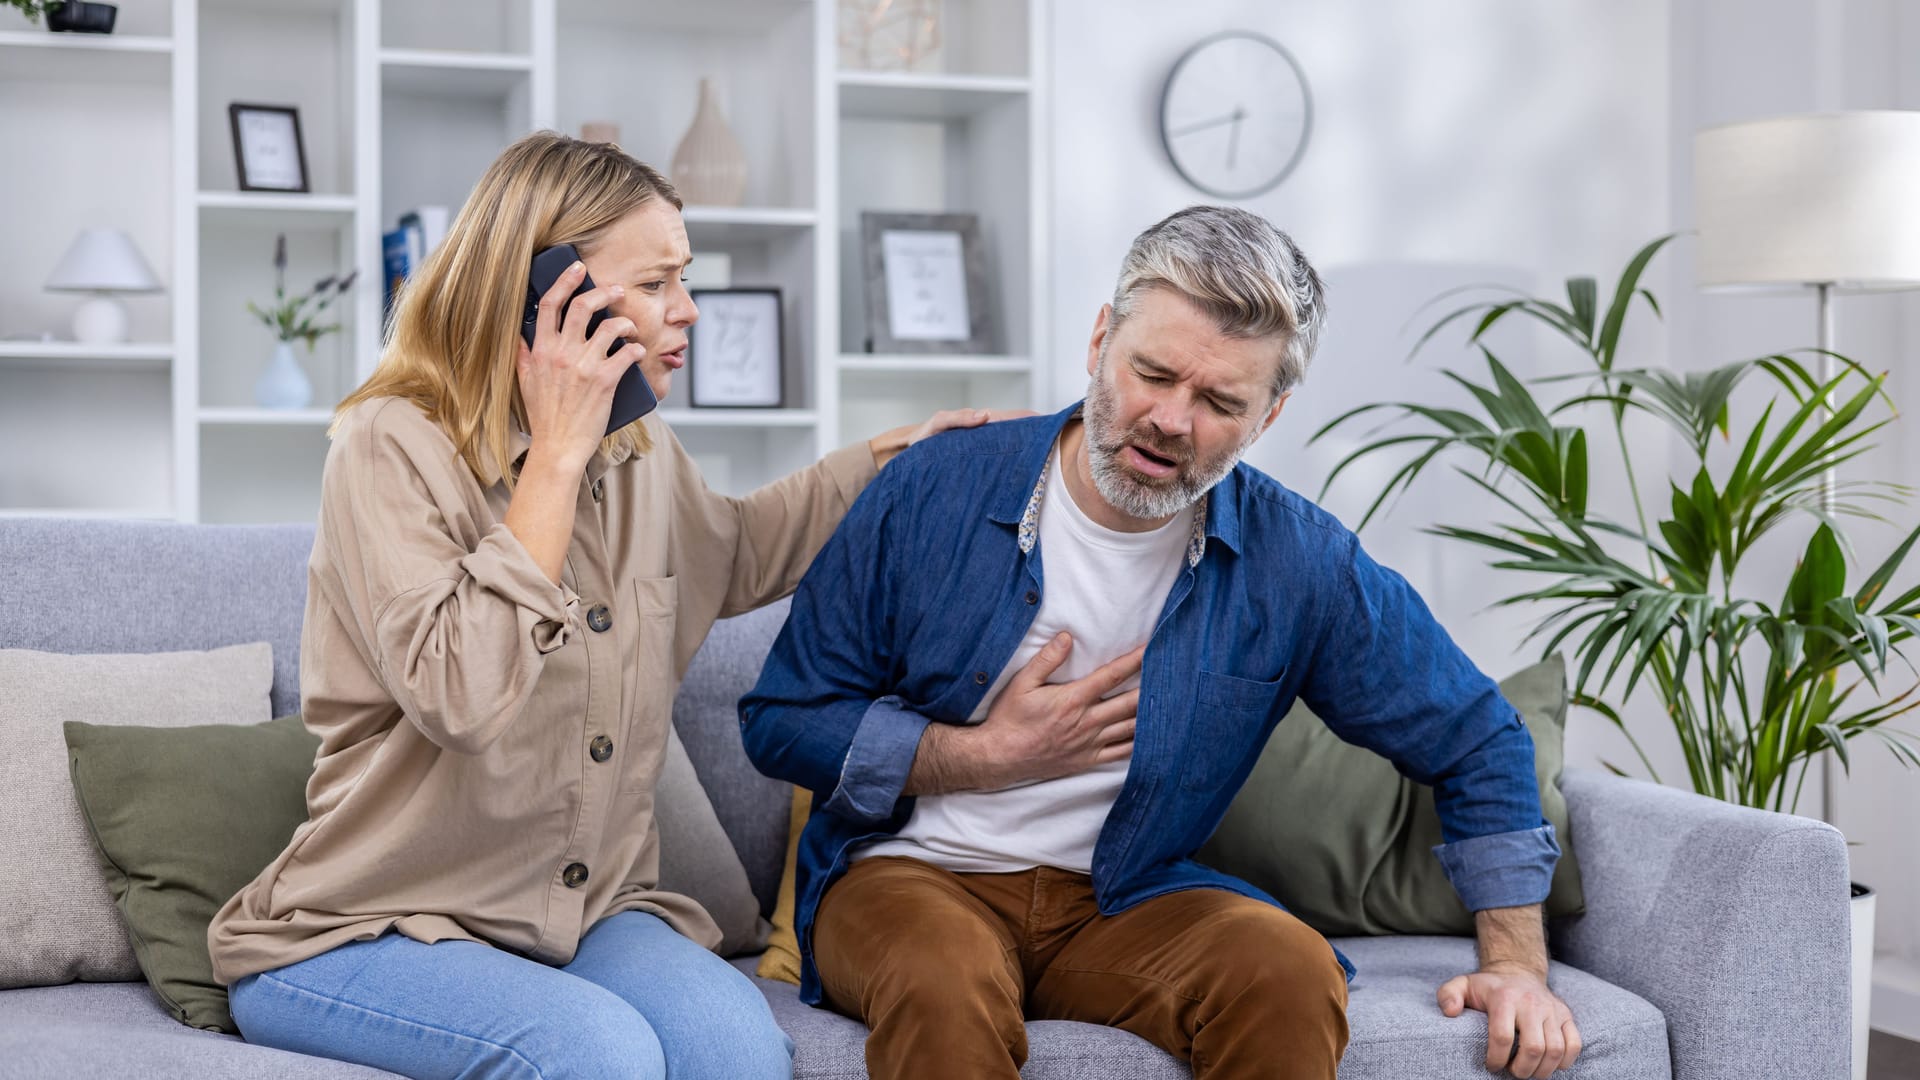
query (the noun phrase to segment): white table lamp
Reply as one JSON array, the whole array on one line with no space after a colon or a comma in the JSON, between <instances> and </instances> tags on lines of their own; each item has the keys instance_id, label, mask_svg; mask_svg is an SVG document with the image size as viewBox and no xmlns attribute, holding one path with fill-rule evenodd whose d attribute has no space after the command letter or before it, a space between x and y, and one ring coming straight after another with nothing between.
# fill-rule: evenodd
<instances>
[{"instance_id":1,"label":"white table lamp","mask_svg":"<svg viewBox=\"0 0 1920 1080\"><path fill-rule=\"evenodd\" d=\"M113 228L89 228L82 231L64 255L45 284L47 291L90 294L74 313L73 330L76 341L88 344L113 344L128 341L129 319L124 306L114 294L120 293L142 293L158 291L162 286L127 234Z\"/></svg>"}]
</instances>

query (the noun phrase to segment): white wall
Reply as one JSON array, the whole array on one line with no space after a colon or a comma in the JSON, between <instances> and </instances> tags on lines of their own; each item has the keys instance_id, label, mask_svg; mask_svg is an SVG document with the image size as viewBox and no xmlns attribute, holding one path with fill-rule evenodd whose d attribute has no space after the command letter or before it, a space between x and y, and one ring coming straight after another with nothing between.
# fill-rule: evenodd
<instances>
[{"instance_id":1,"label":"white wall","mask_svg":"<svg viewBox=\"0 0 1920 1080\"><path fill-rule=\"evenodd\" d=\"M1171 211L1209 198L1186 184L1164 158L1154 124L1164 74L1188 45L1220 29L1253 29L1281 41L1304 66L1317 104L1313 140L1296 174L1246 205L1290 231L1328 281L1331 321L1314 369L1250 460L1310 496L1353 440L1306 446L1309 434L1357 403L1441 393L1437 364L1474 370L1457 337L1431 346L1409 366L1410 320L1422 303L1451 286L1491 280L1551 293L1569 273L1598 275L1604 290L1643 241L1691 223L1691 134L1703 125L1821 107L1920 107L1920 11L1894 0L1621 0L1573 5L1506 0L1377 0L1364 4L1207 0L1175 6L1129 5L1124 19L1099 0L1055 0L1053 62L1056 111L1052 397L1063 404L1083 391L1086 338L1132 235ZM1486 609L1516 583L1486 569L1480 554L1421 534L1423 525L1493 517L1489 500L1438 476L1362 533L1374 555L1408 575L1471 657L1498 677L1534 659L1538 648L1519 649L1526 614ZM1674 243L1647 281L1668 311L1664 326L1641 314L1623 349L1623 363L1699 368L1813 342L1811 300L1704 296L1694 287L1691 239ZM1859 743L1854 779L1842 790L1839 822L1854 842L1855 876L1880 888L1883 986L1920 970L1920 869L1907 824L1920 815L1920 784L1871 743ZM1841 348L1880 368L1907 363L1912 374L1894 392L1909 416L1919 407L1920 300L1850 297L1840 308ZM1606 760L1642 772L1626 742L1593 714L1576 712L1568 731L1569 762L1588 767ZM1575 359L1542 336L1517 332L1494 340L1500 358L1523 375L1568 371ZM1920 482L1920 435L1904 422L1859 475ZM1631 720L1666 781L1685 783L1671 731L1642 700ZM1386 471L1346 477L1325 503L1353 525ZM1660 429L1632 430L1643 490L1665 467ZM1920 1014L1887 991L1876 1024L1920 1036ZM1770 595L1792 560L1786 542L1756 563ZM1595 493L1598 506L1625 520L1633 511L1618 487ZM1861 531L1862 556L1877 559L1893 539ZM1613 450L1595 445L1596 479L1618 469ZM1818 813L1818 785L1810 785L1801 812Z\"/></svg>"}]
</instances>

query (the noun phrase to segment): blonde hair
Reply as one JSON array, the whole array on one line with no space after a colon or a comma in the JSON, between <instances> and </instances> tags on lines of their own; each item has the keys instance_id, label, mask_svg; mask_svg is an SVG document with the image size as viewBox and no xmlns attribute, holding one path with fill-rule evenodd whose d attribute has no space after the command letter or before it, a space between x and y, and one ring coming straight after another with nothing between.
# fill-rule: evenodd
<instances>
[{"instance_id":1,"label":"blonde hair","mask_svg":"<svg viewBox=\"0 0 1920 1080\"><path fill-rule=\"evenodd\" d=\"M1302 380L1315 349L1327 312L1322 280L1289 236L1258 215L1230 206L1193 206L1173 214L1139 234L1126 254L1112 303L1111 330L1134 313L1136 297L1150 288L1166 288L1184 297L1214 320L1221 334L1241 339L1284 338L1285 345L1272 382L1276 398Z\"/></svg>"},{"instance_id":2,"label":"blonde hair","mask_svg":"<svg viewBox=\"0 0 1920 1080\"><path fill-rule=\"evenodd\" d=\"M441 243L401 289L389 326L389 342L374 373L337 406L330 436L349 407L370 399L393 396L411 400L444 430L476 478L483 477L482 461L489 459L505 482L512 487L511 434L526 423L516 372L520 326L532 255L548 247L572 243L585 254L623 217L657 199L681 209L682 201L667 178L609 143L589 143L547 130L526 136L506 149L481 177ZM650 448L644 428L637 422L608 435L601 447L639 452Z\"/></svg>"}]
</instances>

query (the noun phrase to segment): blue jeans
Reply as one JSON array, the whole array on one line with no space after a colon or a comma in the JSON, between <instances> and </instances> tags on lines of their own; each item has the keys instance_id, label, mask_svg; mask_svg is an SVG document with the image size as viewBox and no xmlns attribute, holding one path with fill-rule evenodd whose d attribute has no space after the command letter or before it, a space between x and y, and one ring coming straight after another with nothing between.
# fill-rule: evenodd
<instances>
[{"instance_id":1,"label":"blue jeans","mask_svg":"<svg viewBox=\"0 0 1920 1080\"><path fill-rule=\"evenodd\" d=\"M573 962L556 969L480 943L448 940L428 946L396 933L340 947L310 959L241 979L230 988L230 1009L245 1038L256 1044L376 1067L411 1077L504 1080L559 1080L572 1077L695 1080L766 1080L791 1078L793 1043L776 1024L764 996L746 976L650 914L630 910L605 919L584 935Z\"/></svg>"}]
</instances>

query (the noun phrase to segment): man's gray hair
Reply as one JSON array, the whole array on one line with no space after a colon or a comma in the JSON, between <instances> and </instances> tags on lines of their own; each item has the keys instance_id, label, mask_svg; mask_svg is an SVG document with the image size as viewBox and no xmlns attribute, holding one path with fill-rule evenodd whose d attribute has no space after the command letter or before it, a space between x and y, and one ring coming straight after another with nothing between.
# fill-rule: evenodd
<instances>
[{"instance_id":1,"label":"man's gray hair","mask_svg":"<svg viewBox=\"0 0 1920 1080\"><path fill-rule=\"evenodd\" d=\"M1133 313L1137 298L1148 289L1166 288L1184 297L1214 320L1221 334L1240 339L1285 338L1285 346L1273 380L1276 398L1302 380L1316 347L1326 313L1323 282L1292 239L1262 217L1238 208L1202 205L1178 211L1138 235L1124 260L1114 296L1110 333Z\"/></svg>"}]
</instances>

